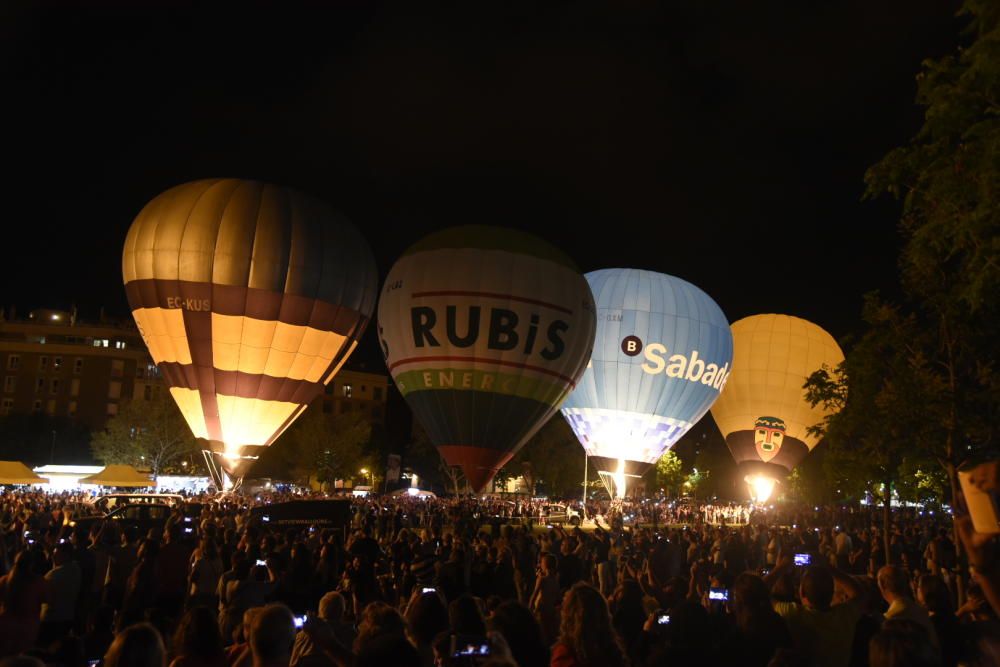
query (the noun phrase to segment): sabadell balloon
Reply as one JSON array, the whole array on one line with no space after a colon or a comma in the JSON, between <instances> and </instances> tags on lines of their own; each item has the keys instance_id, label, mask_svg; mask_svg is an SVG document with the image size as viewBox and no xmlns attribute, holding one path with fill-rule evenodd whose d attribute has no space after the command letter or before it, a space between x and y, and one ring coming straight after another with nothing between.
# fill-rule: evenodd
<instances>
[{"instance_id":1,"label":"sabadell balloon","mask_svg":"<svg viewBox=\"0 0 1000 667\"><path fill-rule=\"evenodd\" d=\"M597 306L597 330L592 358L585 374L561 410L604 480L620 496L624 494L626 478L640 476L707 412L725 385L731 369L733 345L727 319L720 308L706 293L685 280L659 273L636 269L605 269L586 274Z\"/></svg>"},{"instance_id":2,"label":"sabadell balloon","mask_svg":"<svg viewBox=\"0 0 1000 667\"><path fill-rule=\"evenodd\" d=\"M535 236L509 229L481 226L462 226L432 234L408 249L390 270L378 304L378 333L387 365L396 385L447 463L461 467L473 490L481 491L519 448L556 412L585 369L594 339L595 316L593 299L586 281L566 254Z\"/></svg>"},{"instance_id":3,"label":"sabadell balloon","mask_svg":"<svg viewBox=\"0 0 1000 667\"><path fill-rule=\"evenodd\" d=\"M377 292L377 273L370 249L358 230L324 203L293 190L256 181L213 179L182 184L157 196L142 209L127 232L122 261L126 294L139 330L195 437L206 440L206 449L237 483L263 447L270 445L324 388L354 349L371 316Z\"/></svg>"},{"instance_id":4,"label":"sabadell balloon","mask_svg":"<svg viewBox=\"0 0 1000 667\"><path fill-rule=\"evenodd\" d=\"M774 314L761 314L742 319L732 324L735 351L732 372L725 390L710 411L753 494L760 503L767 499L776 481L782 480L818 443L817 437L808 433L808 428L821 422L829 412L821 405L811 406L806 397L805 382L812 373L824 367L832 369L845 359L842 351L831 335L815 324L793 316Z\"/></svg>"}]
</instances>

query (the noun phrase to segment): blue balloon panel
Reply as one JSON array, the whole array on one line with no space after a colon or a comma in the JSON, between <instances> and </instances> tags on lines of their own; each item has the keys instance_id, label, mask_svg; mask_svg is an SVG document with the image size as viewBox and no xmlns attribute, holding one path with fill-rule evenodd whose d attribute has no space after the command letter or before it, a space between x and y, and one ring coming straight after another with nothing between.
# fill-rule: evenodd
<instances>
[{"instance_id":1,"label":"blue balloon panel","mask_svg":"<svg viewBox=\"0 0 1000 667\"><path fill-rule=\"evenodd\" d=\"M729 323L721 309L707 294L689 282L664 274L636 269L605 269L586 274L597 307L597 328L591 363L561 410L590 456L652 464L707 412L724 387L732 366L733 344Z\"/></svg>"}]
</instances>

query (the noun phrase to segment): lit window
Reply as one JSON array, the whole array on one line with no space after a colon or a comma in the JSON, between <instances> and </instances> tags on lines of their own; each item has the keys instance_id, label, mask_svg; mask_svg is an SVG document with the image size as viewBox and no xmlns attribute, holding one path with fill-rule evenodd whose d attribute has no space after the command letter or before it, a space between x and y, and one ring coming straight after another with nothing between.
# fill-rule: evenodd
<instances>
[{"instance_id":1,"label":"lit window","mask_svg":"<svg viewBox=\"0 0 1000 667\"><path fill-rule=\"evenodd\" d=\"M68 405L68 416L75 416L77 411L77 401L71 401Z\"/></svg>"},{"instance_id":2,"label":"lit window","mask_svg":"<svg viewBox=\"0 0 1000 667\"><path fill-rule=\"evenodd\" d=\"M62 357L53 357L53 370L58 370L61 368L62 364Z\"/></svg>"},{"instance_id":3,"label":"lit window","mask_svg":"<svg viewBox=\"0 0 1000 667\"><path fill-rule=\"evenodd\" d=\"M4 380L4 393L13 393L16 388L16 384L17 376L6 376Z\"/></svg>"},{"instance_id":4,"label":"lit window","mask_svg":"<svg viewBox=\"0 0 1000 667\"><path fill-rule=\"evenodd\" d=\"M4 398L0 403L0 415L4 416L9 415L11 410L13 406L13 399L9 398Z\"/></svg>"},{"instance_id":5,"label":"lit window","mask_svg":"<svg viewBox=\"0 0 1000 667\"><path fill-rule=\"evenodd\" d=\"M107 406L107 413L106 411L107 416L116 416L118 413L118 405L115 403L108 403Z\"/></svg>"},{"instance_id":6,"label":"lit window","mask_svg":"<svg viewBox=\"0 0 1000 667\"><path fill-rule=\"evenodd\" d=\"M352 398L352 385L348 384L344 384L342 389L344 398Z\"/></svg>"},{"instance_id":7,"label":"lit window","mask_svg":"<svg viewBox=\"0 0 1000 667\"><path fill-rule=\"evenodd\" d=\"M122 383L119 381L113 381L109 383L108 398L115 399L120 399L121 393Z\"/></svg>"},{"instance_id":8,"label":"lit window","mask_svg":"<svg viewBox=\"0 0 1000 667\"><path fill-rule=\"evenodd\" d=\"M8 355L7 364L7 370L17 370L20 365L20 355L14 354Z\"/></svg>"},{"instance_id":9,"label":"lit window","mask_svg":"<svg viewBox=\"0 0 1000 667\"><path fill-rule=\"evenodd\" d=\"M74 361L74 374L79 374L82 372L84 361L82 358L76 358Z\"/></svg>"},{"instance_id":10,"label":"lit window","mask_svg":"<svg viewBox=\"0 0 1000 667\"><path fill-rule=\"evenodd\" d=\"M56 408L56 399L50 399L47 403L46 409L46 413L50 416L54 416Z\"/></svg>"},{"instance_id":11,"label":"lit window","mask_svg":"<svg viewBox=\"0 0 1000 667\"><path fill-rule=\"evenodd\" d=\"M47 370L49 360L48 356L39 356L39 370L43 372Z\"/></svg>"}]
</instances>

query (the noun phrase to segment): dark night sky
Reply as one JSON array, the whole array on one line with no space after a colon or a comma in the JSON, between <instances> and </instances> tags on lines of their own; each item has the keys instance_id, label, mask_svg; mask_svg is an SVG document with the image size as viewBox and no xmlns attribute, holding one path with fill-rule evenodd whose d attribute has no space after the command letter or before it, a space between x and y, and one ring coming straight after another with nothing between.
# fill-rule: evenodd
<instances>
[{"instance_id":1,"label":"dark night sky","mask_svg":"<svg viewBox=\"0 0 1000 667\"><path fill-rule=\"evenodd\" d=\"M325 198L358 224L373 247L382 277L404 248L432 230L473 222L529 229L568 251L584 271L615 266L646 268L686 278L712 294L731 320L761 312L782 312L811 319L839 337L857 328L863 292L894 289L898 207L892 201L861 202L864 169L915 132L922 118L913 100L920 61L953 51L961 25L955 1L907 0L796 3L489 0L441 2L288 2L277 4L146 2L28 3L12 0L0 4L0 62L5 165L0 305L27 309L76 303L83 318L127 312L118 259L126 230L144 203L169 186L202 177L235 176L280 182Z\"/></svg>"}]
</instances>

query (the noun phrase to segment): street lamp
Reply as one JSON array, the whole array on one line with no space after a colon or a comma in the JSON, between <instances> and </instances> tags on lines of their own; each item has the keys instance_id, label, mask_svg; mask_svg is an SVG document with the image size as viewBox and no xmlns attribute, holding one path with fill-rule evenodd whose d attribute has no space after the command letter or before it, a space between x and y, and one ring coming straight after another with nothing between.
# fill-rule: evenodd
<instances>
[{"instance_id":1,"label":"street lamp","mask_svg":"<svg viewBox=\"0 0 1000 667\"><path fill-rule=\"evenodd\" d=\"M360 473L363 475L368 476L370 472L368 468L361 468ZM371 486L373 483L373 479L371 479L370 484Z\"/></svg>"}]
</instances>

